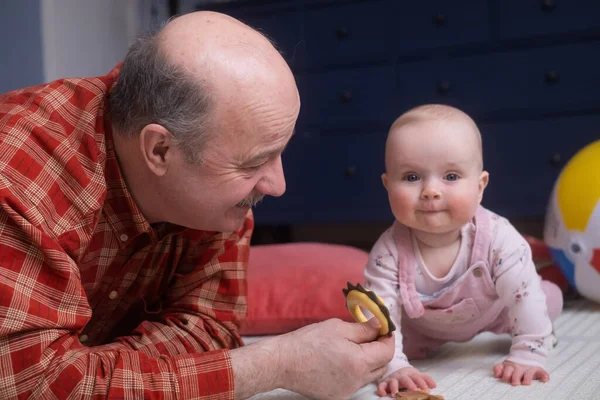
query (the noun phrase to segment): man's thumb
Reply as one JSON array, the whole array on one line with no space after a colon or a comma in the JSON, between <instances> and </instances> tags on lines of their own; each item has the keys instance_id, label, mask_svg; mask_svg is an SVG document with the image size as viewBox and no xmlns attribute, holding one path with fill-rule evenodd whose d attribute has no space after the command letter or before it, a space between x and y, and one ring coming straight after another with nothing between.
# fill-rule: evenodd
<instances>
[{"instance_id":1,"label":"man's thumb","mask_svg":"<svg viewBox=\"0 0 600 400\"><path fill-rule=\"evenodd\" d=\"M353 331L353 338L348 338L356 343L361 343L370 342L376 340L379 335L379 332L381 325L380 321L374 317L363 323L355 323Z\"/></svg>"}]
</instances>

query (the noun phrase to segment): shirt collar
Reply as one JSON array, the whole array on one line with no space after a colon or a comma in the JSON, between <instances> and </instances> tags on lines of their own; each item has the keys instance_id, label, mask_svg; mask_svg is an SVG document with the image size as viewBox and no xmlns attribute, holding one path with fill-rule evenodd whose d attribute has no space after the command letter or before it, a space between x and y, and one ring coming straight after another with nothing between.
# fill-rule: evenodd
<instances>
[{"instance_id":1,"label":"shirt collar","mask_svg":"<svg viewBox=\"0 0 600 400\"><path fill-rule=\"evenodd\" d=\"M105 166L105 177L107 188L107 192L104 207L105 218L115 233L122 249L125 245L138 236L146 233L150 235L150 239L156 239L156 234L147 220L143 215L135 202L128 189L122 174L120 168L114 147L113 135L110 123L105 117L106 163Z\"/></svg>"}]
</instances>

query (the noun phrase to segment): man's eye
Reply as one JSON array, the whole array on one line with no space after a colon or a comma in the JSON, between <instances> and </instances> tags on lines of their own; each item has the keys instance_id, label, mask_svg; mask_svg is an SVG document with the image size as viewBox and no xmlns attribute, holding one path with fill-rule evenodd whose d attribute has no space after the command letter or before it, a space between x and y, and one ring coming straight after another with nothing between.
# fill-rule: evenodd
<instances>
[{"instance_id":1,"label":"man's eye","mask_svg":"<svg viewBox=\"0 0 600 400\"><path fill-rule=\"evenodd\" d=\"M249 172L253 172L258 170L265 164L259 164L257 165L244 167L244 171L245 170Z\"/></svg>"},{"instance_id":2,"label":"man's eye","mask_svg":"<svg viewBox=\"0 0 600 400\"><path fill-rule=\"evenodd\" d=\"M454 173L451 173L446 175L446 180L451 181L455 181L459 179L458 175Z\"/></svg>"},{"instance_id":3,"label":"man's eye","mask_svg":"<svg viewBox=\"0 0 600 400\"><path fill-rule=\"evenodd\" d=\"M419 180L419 179L418 175L414 174L407 174L404 179L409 182L414 182Z\"/></svg>"}]
</instances>

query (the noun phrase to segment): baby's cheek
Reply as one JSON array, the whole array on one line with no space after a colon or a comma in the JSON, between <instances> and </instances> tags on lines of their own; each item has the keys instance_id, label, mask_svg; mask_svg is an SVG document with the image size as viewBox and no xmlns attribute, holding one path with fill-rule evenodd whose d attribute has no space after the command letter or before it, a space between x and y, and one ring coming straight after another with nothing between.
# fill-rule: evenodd
<instances>
[{"instance_id":1,"label":"baby's cheek","mask_svg":"<svg viewBox=\"0 0 600 400\"><path fill-rule=\"evenodd\" d=\"M410 195L403 191L397 191L391 192L389 198L391 208L394 215L396 219L401 220L405 219L404 217L411 213L414 207L413 205L413 201Z\"/></svg>"},{"instance_id":2,"label":"baby's cheek","mask_svg":"<svg viewBox=\"0 0 600 400\"><path fill-rule=\"evenodd\" d=\"M414 201L411 195L405 191L401 190L397 190L392 192L390 198L390 202L396 207L404 209L412 207ZM408 210L404 210L405 212Z\"/></svg>"},{"instance_id":3,"label":"baby's cheek","mask_svg":"<svg viewBox=\"0 0 600 400\"><path fill-rule=\"evenodd\" d=\"M475 214L479 204L478 199L476 194L466 193L463 195L455 197L453 203L454 203L453 212L455 218L466 221L470 220Z\"/></svg>"}]
</instances>

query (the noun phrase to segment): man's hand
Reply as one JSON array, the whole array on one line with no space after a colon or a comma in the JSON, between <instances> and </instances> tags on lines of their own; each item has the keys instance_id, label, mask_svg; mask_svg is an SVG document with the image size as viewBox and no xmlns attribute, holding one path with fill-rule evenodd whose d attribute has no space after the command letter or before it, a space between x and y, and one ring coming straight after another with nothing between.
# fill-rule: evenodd
<instances>
[{"instance_id":1,"label":"man's hand","mask_svg":"<svg viewBox=\"0 0 600 400\"><path fill-rule=\"evenodd\" d=\"M393 396L399 391L399 389L405 388L410 391L416 391L420 389L426 391L435 388L436 384L430 376L422 373L417 369L413 367L405 367L399 369L385 378L382 382L379 383L376 394L384 398L388 393Z\"/></svg>"},{"instance_id":2,"label":"man's hand","mask_svg":"<svg viewBox=\"0 0 600 400\"><path fill-rule=\"evenodd\" d=\"M348 323L337 319L333 319L305 327L289 334L279 336L281 383L282 387L315 399L346 399L361 387L380 378L384 373L394 354L394 337L383 336L378 338L379 322L373 319L366 323Z\"/></svg>"},{"instance_id":3,"label":"man's hand","mask_svg":"<svg viewBox=\"0 0 600 400\"><path fill-rule=\"evenodd\" d=\"M514 386L525 385L530 385L533 380L539 380L544 383L549 381L549 375L543 368L539 367L520 364L508 361L504 361L503 363L495 365L493 369L494 375L497 378L501 379L503 382L510 383Z\"/></svg>"}]
</instances>

